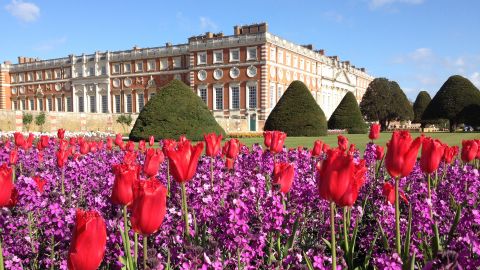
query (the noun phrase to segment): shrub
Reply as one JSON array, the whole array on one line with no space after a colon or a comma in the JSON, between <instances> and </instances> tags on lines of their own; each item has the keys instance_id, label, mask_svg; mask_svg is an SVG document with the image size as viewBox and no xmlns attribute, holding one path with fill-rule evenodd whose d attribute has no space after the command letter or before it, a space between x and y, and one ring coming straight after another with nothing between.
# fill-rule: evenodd
<instances>
[{"instance_id":1,"label":"shrub","mask_svg":"<svg viewBox=\"0 0 480 270\"><path fill-rule=\"evenodd\" d=\"M328 121L328 129L345 129L351 134L363 134L367 132L367 126L362 116L360 109L353 93L352 92L348 92L341 101L333 113Z\"/></svg>"},{"instance_id":2,"label":"shrub","mask_svg":"<svg viewBox=\"0 0 480 270\"><path fill-rule=\"evenodd\" d=\"M28 113L26 113L24 112L22 116L22 122L25 127L26 127L27 131L31 130L30 129L30 126L33 120L33 118L32 114Z\"/></svg>"},{"instance_id":3,"label":"shrub","mask_svg":"<svg viewBox=\"0 0 480 270\"><path fill-rule=\"evenodd\" d=\"M324 112L322 110L315 101L307 87L300 81L293 81L289 86L270 114L265 124L264 130L279 130L288 134L288 136L323 136L327 134L327 124Z\"/></svg>"},{"instance_id":4,"label":"shrub","mask_svg":"<svg viewBox=\"0 0 480 270\"><path fill-rule=\"evenodd\" d=\"M181 135L185 135L192 140L203 140L203 134L213 132L221 134L225 137L225 132L216 121L206 105L189 87L179 80L173 80L159 91L145 106L140 113L130 134L130 140L148 139L151 134L157 140L165 138L172 138L176 139Z\"/></svg>"},{"instance_id":5,"label":"shrub","mask_svg":"<svg viewBox=\"0 0 480 270\"><path fill-rule=\"evenodd\" d=\"M125 134L126 131L126 127L129 127L131 124L133 120L130 114L126 115L123 114L119 116L116 121L117 123L121 124Z\"/></svg>"},{"instance_id":6,"label":"shrub","mask_svg":"<svg viewBox=\"0 0 480 270\"><path fill-rule=\"evenodd\" d=\"M40 128L40 132L43 132L43 127L46 121L46 116L45 112L41 112L40 114L35 117L35 124Z\"/></svg>"}]
</instances>

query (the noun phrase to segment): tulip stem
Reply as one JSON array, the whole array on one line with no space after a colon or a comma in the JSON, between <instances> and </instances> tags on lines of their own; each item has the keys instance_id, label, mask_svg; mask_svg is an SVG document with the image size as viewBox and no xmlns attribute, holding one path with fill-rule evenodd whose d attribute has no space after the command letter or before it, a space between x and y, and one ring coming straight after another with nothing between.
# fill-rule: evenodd
<instances>
[{"instance_id":1,"label":"tulip stem","mask_svg":"<svg viewBox=\"0 0 480 270\"><path fill-rule=\"evenodd\" d=\"M135 231L134 234L134 261L137 266L138 258L138 235Z\"/></svg>"},{"instance_id":2,"label":"tulip stem","mask_svg":"<svg viewBox=\"0 0 480 270\"><path fill-rule=\"evenodd\" d=\"M2 247L1 230L0 229L0 270L4 270L5 269L4 266L3 252Z\"/></svg>"},{"instance_id":3,"label":"tulip stem","mask_svg":"<svg viewBox=\"0 0 480 270\"><path fill-rule=\"evenodd\" d=\"M211 157L210 165L211 181L211 187L213 190L214 182L214 157Z\"/></svg>"},{"instance_id":4,"label":"tulip stem","mask_svg":"<svg viewBox=\"0 0 480 270\"><path fill-rule=\"evenodd\" d=\"M167 195L169 198L170 194L170 168L169 164L170 162L168 158L167 160Z\"/></svg>"},{"instance_id":5,"label":"tulip stem","mask_svg":"<svg viewBox=\"0 0 480 270\"><path fill-rule=\"evenodd\" d=\"M336 243L335 224L335 204L336 203L332 202L330 204L330 215L331 235L331 244L332 264L332 270L336 270Z\"/></svg>"},{"instance_id":6,"label":"tulip stem","mask_svg":"<svg viewBox=\"0 0 480 270\"><path fill-rule=\"evenodd\" d=\"M399 199L399 183L400 177L396 177L395 180L395 213L396 233L396 249L397 253L401 258L401 244L400 225L400 218Z\"/></svg>"},{"instance_id":7,"label":"tulip stem","mask_svg":"<svg viewBox=\"0 0 480 270\"><path fill-rule=\"evenodd\" d=\"M143 236L143 269L147 269L147 240L148 242L147 236Z\"/></svg>"},{"instance_id":8,"label":"tulip stem","mask_svg":"<svg viewBox=\"0 0 480 270\"><path fill-rule=\"evenodd\" d=\"M61 192L63 196L65 195L64 182L64 171L65 171L64 167L62 167L61 178Z\"/></svg>"},{"instance_id":9,"label":"tulip stem","mask_svg":"<svg viewBox=\"0 0 480 270\"><path fill-rule=\"evenodd\" d=\"M347 211L348 211L347 207L343 207L343 231L344 235L345 249L345 253L348 254L349 252L349 242L348 235L347 222L348 216Z\"/></svg>"},{"instance_id":10,"label":"tulip stem","mask_svg":"<svg viewBox=\"0 0 480 270\"><path fill-rule=\"evenodd\" d=\"M184 214L183 212L184 217L185 227L185 232L186 238L188 241L190 234L189 229L188 214L188 210L186 194L186 190L185 183L183 182L181 183L182 195L182 203Z\"/></svg>"},{"instance_id":11,"label":"tulip stem","mask_svg":"<svg viewBox=\"0 0 480 270\"><path fill-rule=\"evenodd\" d=\"M12 165L12 182L15 183L16 177L16 166L14 165Z\"/></svg>"},{"instance_id":12,"label":"tulip stem","mask_svg":"<svg viewBox=\"0 0 480 270\"><path fill-rule=\"evenodd\" d=\"M124 226L124 231L126 248L125 253L126 251L127 261L127 265L129 265L129 270L131 269L132 270L134 269L133 263L131 255L131 250L130 246L129 233L128 223L127 214L127 208L126 204L123 208Z\"/></svg>"}]
</instances>

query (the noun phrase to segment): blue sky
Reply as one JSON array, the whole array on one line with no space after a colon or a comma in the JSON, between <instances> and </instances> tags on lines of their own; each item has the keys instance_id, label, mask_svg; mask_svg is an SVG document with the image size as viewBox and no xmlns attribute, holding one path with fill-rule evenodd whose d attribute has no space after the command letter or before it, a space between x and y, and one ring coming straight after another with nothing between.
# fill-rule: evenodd
<instances>
[{"instance_id":1,"label":"blue sky","mask_svg":"<svg viewBox=\"0 0 480 270\"><path fill-rule=\"evenodd\" d=\"M448 77L454 73L467 77L480 87L480 0L346 0L342 1L312 0L283 1L279 0L253 1L248 0L232 1L99 1L0 0L0 22L3 37L0 42L0 61L10 60L16 63L18 55L36 57L44 59L62 57L71 54L91 53L97 51L130 49L134 44L141 47L160 46L166 42L185 43L188 37L208 31L222 32L227 35L232 34L234 25L267 21L272 33L300 44L312 43L317 49L325 49L327 55L339 55L341 60L349 60L354 65L367 68L368 72L377 77L386 77L399 83L412 101L420 90L427 90L433 96Z\"/></svg>"}]
</instances>

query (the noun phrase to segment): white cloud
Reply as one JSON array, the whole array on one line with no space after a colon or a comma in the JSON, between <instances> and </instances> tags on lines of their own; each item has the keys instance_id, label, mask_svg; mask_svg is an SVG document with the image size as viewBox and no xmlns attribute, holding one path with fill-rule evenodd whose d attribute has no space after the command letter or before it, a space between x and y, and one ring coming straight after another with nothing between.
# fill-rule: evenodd
<instances>
[{"instance_id":1,"label":"white cloud","mask_svg":"<svg viewBox=\"0 0 480 270\"><path fill-rule=\"evenodd\" d=\"M43 52L50 51L59 47L67 42L67 38L65 37L60 37L62 38L58 38L44 41L36 45L36 46L32 48L37 51L41 51Z\"/></svg>"},{"instance_id":2,"label":"white cloud","mask_svg":"<svg viewBox=\"0 0 480 270\"><path fill-rule=\"evenodd\" d=\"M325 19L338 23L342 23L345 19L343 15L337 12L333 11L326 11L328 12L324 12L322 15Z\"/></svg>"},{"instance_id":3,"label":"white cloud","mask_svg":"<svg viewBox=\"0 0 480 270\"><path fill-rule=\"evenodd\" d=\"M403 64L412 62L419 63L430 63L435 60L436 60L436 57L433 52L430 48L417 48L412 52L402 55L397 56L393 58L392 62L396 64Z\"/></svg>"},{"instance_id":4,"label":"white cloud","mask_svg":"<svg viewBox=\"0 0 480 270\"><path fill-rule=\"evenodd\" d=\"M477 71L472 74L471 73L470 79L474 85L477 85L475 86L480 87L480 72L478 71Z\"/></svg>"},{"instance_id":5,"label":"white cloud","mask_svg":"<svg viewBox=\"0 0 480 270\"><path fill-rule=\"evenodd\" d=\"M216 31L218 28L217 24L210 19L211 18L205 17L200 17L200 26L202 30L207 30Z\"/></svg>"},{"instance_id":6,"label":"white cloud","mask_svg":"<svg viewBox=\"0 0 480 270\"><path fill-rule=\"evenodd\" d=\"M375 9L382 7L391 5L397 3L408 4L413 5L417 5L421 4L426 1L424 0L370 0L369 3L370 8Z\"/></svg>"},{"instance_id":7,"label":"white cloud","mask_svg":"<svg viewBox=\"0 0 480 270\"><path fill-rule=\"evenodd\" d=\"M12 0L12 2L6 5L5 8L11 15L15 17L24 22L32 22L38 19L40 15L40 8L36 5L34 3L28 2L24 2L21 0Z\"/></svg>"}]
</instances>

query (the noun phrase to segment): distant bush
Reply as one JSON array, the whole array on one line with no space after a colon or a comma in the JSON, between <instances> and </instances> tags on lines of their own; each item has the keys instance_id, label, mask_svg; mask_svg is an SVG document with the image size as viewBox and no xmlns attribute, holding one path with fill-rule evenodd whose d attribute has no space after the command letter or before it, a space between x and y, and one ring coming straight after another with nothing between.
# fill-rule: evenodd
<instances>
[{"instance_id":1,"label":"distant bush","mask_svg":"<svg viewBox=\"0 0 480 270\"><path fill-rule=\"evenodd\" d=\"M26 131L30 131L30 126L33 120L33 118L32 114L28 113L26 113L24 112L22 116L22 122L25 127L28 130Z\"/></svg>"},{"instance_id":2,"label":"distant bush","mask_svg":"<svg viewBox=\"0 0 480 270\"><path fill-rule=\"evenodd\" d=\"M359 107L355 97L352 92L348 92L337 107L328 121L328 129L345 129L351 134L363 134L367 132L367 126L363 118Z\"/></svg>"}]
</instances>

